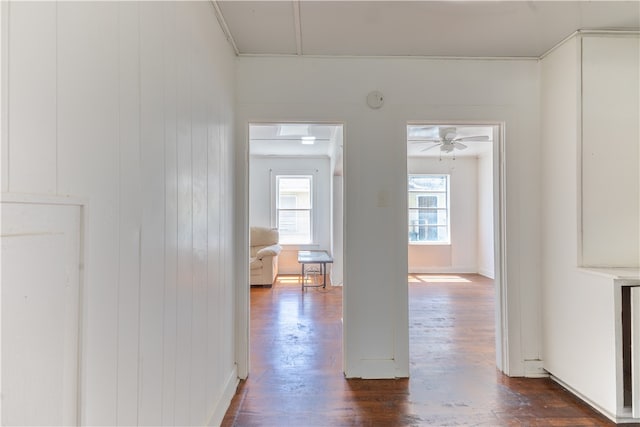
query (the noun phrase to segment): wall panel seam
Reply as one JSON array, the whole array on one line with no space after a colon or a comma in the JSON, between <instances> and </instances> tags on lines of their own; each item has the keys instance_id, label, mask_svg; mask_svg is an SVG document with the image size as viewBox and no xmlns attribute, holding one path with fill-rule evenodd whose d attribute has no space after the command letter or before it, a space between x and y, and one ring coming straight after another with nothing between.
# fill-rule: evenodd
<instances>
[{"instance_id":1,"label":"wall panel seam","mask_svg":"<svg viewBox=\"0 0 640 427\"><path fill-rule=\"evenodd\" d=\"M121 224L122 210L122 133L121 118L122 114L122 86L121 70L122 65L121 56L122 56L121 43L122 28L121 27L121 6L118 9L118 19L117 26L118 30L117 41L117 64L118 76L117 80L118 86L118 112L117 117L118 139L116 147L118 175L117 180L117 207L116 230L118 237L118 252L117 275L116 298L116 344L115 352L116 356L115 381L116 398L115 413L115 420L118 425L120 407L119 403L120 369L120 318L120 288L122 285L122 260L121 236L122 228Z\"/></svg>"},{"instance_id":2,"label":"wall panel seam","mask_svg":"<svg viewBox=\"0 0 640 427\"><path fill-rule=\"evenodd\" d=\"M54 194L59 194L59 134L58 130L59 124L59 87L58 83L59 67L58 40L59 34L58 29L59 25L58 12L58 4L56 1L55 8L55 40L54 42L56 51L55 54L55 70L56 74L54 79L55 83L55 149L55 177Z\"/></svg>"},{"instance_id":3,"label":"wall panel seam","mask_svg":"<svg viewBox=\"0 0 640 427\"><path fill-rule=\"evenodd\" d=\"M137 363L138 367L136 387L137 406L136 411L136 425L140 424L141 381L143 377L143 367L141 355L141 323L142 301L142 266L143 258L142 254L143 232L143 211L144 207L140 206L138 222L138 277L137 290L138 295L137 318ZM137 83L136 87L137 91L136 97L138 113L137 121L138 153L138 163L137 167L139 172L138 178L140 181L139 189L143 190L142 185L143 181L142 176L143 151L142 146L142 93L141 89L142 73L141 61L142 56L141 35L141 11L138 3L135 4L138 6L137 15L136 41L137 47Z\"/></svg>"},{"instance_id":4,"label":"wall panel seam","mask_svg":"<svg viewBox=\"0 0 640 427\"><path fill-rule=\"evenodd\" d=\"M6 139L7 151L6 172L4 172L7 180L6 187L8 192L11 192L11 156L10 109L9 107L11 103L11 79L10 66L9 64L11 56L11 2L1 2L6 5L6 20L7 24L6 35L6 59L3 57L6 61L6 121L5 125L6 129L4 130Z\"/></svg>"}]
</instances>

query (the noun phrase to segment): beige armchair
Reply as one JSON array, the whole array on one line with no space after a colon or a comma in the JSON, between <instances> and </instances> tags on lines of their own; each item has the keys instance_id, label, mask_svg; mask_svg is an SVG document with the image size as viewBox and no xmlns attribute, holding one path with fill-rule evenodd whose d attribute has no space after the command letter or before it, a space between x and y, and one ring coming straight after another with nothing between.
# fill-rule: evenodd
<instances>
[{"instance_id":1,"label":"beige armchair","mask_svg":"<svg viewBox=\"0 0 640 427\"><path fill-rule=\"evenodd\" d=\"M272 286L278 273L278 256L281 251L281 247L278 243L279 239L279 234L277 229L272 229L261 227L250 227L250 285Z\"/></svg>"}]
</instances>

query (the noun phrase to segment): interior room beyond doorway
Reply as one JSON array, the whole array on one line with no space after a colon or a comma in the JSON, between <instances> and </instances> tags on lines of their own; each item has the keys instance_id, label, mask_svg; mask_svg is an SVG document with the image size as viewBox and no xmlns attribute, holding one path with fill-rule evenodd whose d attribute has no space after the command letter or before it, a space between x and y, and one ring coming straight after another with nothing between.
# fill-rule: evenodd
<instances>
[{"instance_id":1,"label":"interior room beyond doorway","mask_svg":"<svg viewBox=\"0 0 640 427\"><path fill-rule=\"evenodd\" d=\"M343 240L342 215L343 211L343 126L339 124L307 123L254 123L249 125L249 226L277 229L279 236L278 244L281 248L276 261L277 274L299 274L298 250L326 251L333 261L327 268L329 281L334 286L343 284L342 256Z\"/></svg>"},{"instance_id":2,"label":"interior room beyond doorway","mask_svg":"<svg viewBox=\"0 0 640 427\"><path fill-rule=\"evenodd\" d=\"M493 137L498 134L496 125L444 124L417 124L407 126L408 214L408 273L478 273L494 279L494 186Z\"/></svg>"}]
</instances>

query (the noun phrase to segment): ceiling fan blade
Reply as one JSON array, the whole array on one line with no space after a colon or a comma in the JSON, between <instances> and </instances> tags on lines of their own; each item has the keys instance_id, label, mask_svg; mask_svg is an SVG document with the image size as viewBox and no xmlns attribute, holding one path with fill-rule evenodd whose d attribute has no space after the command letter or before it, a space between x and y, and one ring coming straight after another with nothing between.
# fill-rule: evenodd
<instances>
[{"instance_id":1,"label":"ceiling fan blade","mask_svg":"<svg viewBox=\"0 0 640 427\"><path fill-rule=\"evenodd\" d=\"M420 152L424 152L432 149L438 146L441 146L441 144L435 144L430 147L424 148L420 150Z\"/></svg>"},{"instance_id":2,"label":"ceiling fan blade","mask_svg":"<svg viewBox=\"0 0 640 427\"><path fill-rule=\"evenodd\" d=\"M467 148L467 146L459 142L453 142L452 146L459 150L463 150Z\"/></svg>"},{"instance_id":3,"label":"ceiling fan blade","mask_svg":"<svg viewBox=\"0 0 640 427\"><path fill-rule=\"evenodd\" d=\"M441 139L437 138L421 138L419 139L414 139L410 140L410 143L416 144L417 143L439 143Z\"/></svg>"},{"instance_id":4,"label":"ceiling fan blade","mask_svg":"<svg viewBox=\"0 0 640 427\"><path fill-rule=\"evenodd\" d=\"M478 136L458 137L453 139L453 141L457 142L458 141L489 141L489 137L485 135L480 135Z\"/></svg>"}]
</instances>

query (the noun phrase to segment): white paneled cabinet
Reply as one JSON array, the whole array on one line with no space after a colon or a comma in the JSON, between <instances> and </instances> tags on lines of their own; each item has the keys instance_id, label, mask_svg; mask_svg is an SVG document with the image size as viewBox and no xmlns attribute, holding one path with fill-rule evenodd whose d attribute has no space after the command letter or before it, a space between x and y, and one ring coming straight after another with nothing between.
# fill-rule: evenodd
<instances>
[{"instance_id":1,"label":"white paneled cabinet","mask_svg":"<svg viewBox=\"0 0 640 427\"><path fill-rule=\"evenodd\" d=\"M543 271L542 302L544 368L556 379L613 420L630 421L632 416L630 404L624 402L624 388L623 349L622 293L620 280L638 280L640 236L638 207L640 202L640 123L638 86L640 41L638 34L627 34L584 32L572 37L541 60L542 162L542 189L544 196L542 235L542 267Z\"/></svg>"},{"instance_id":2,"label":"white paneled cabinet","mask_svg":"<svg viewBox=\"0 0 640 427\"><path fill-rule=\"evenodd\" d=\"M631 380L632 400L631 404L632 408L632 417L640 419L640 286L630 288L631 310Z\"/></svg>"},{"instance_id":3,"label":"white paneled cabinet","mask_svg":"<svg viewBox=\"0 0 640 427\"><path fill-rule=\"evenodd\" d=\"M583 36L582 41L581 95L582 117L581 139L582 253L582 265L590 267L640 267L640 77L640 36L619 37Z\"/></svg>"}]
</instances>

